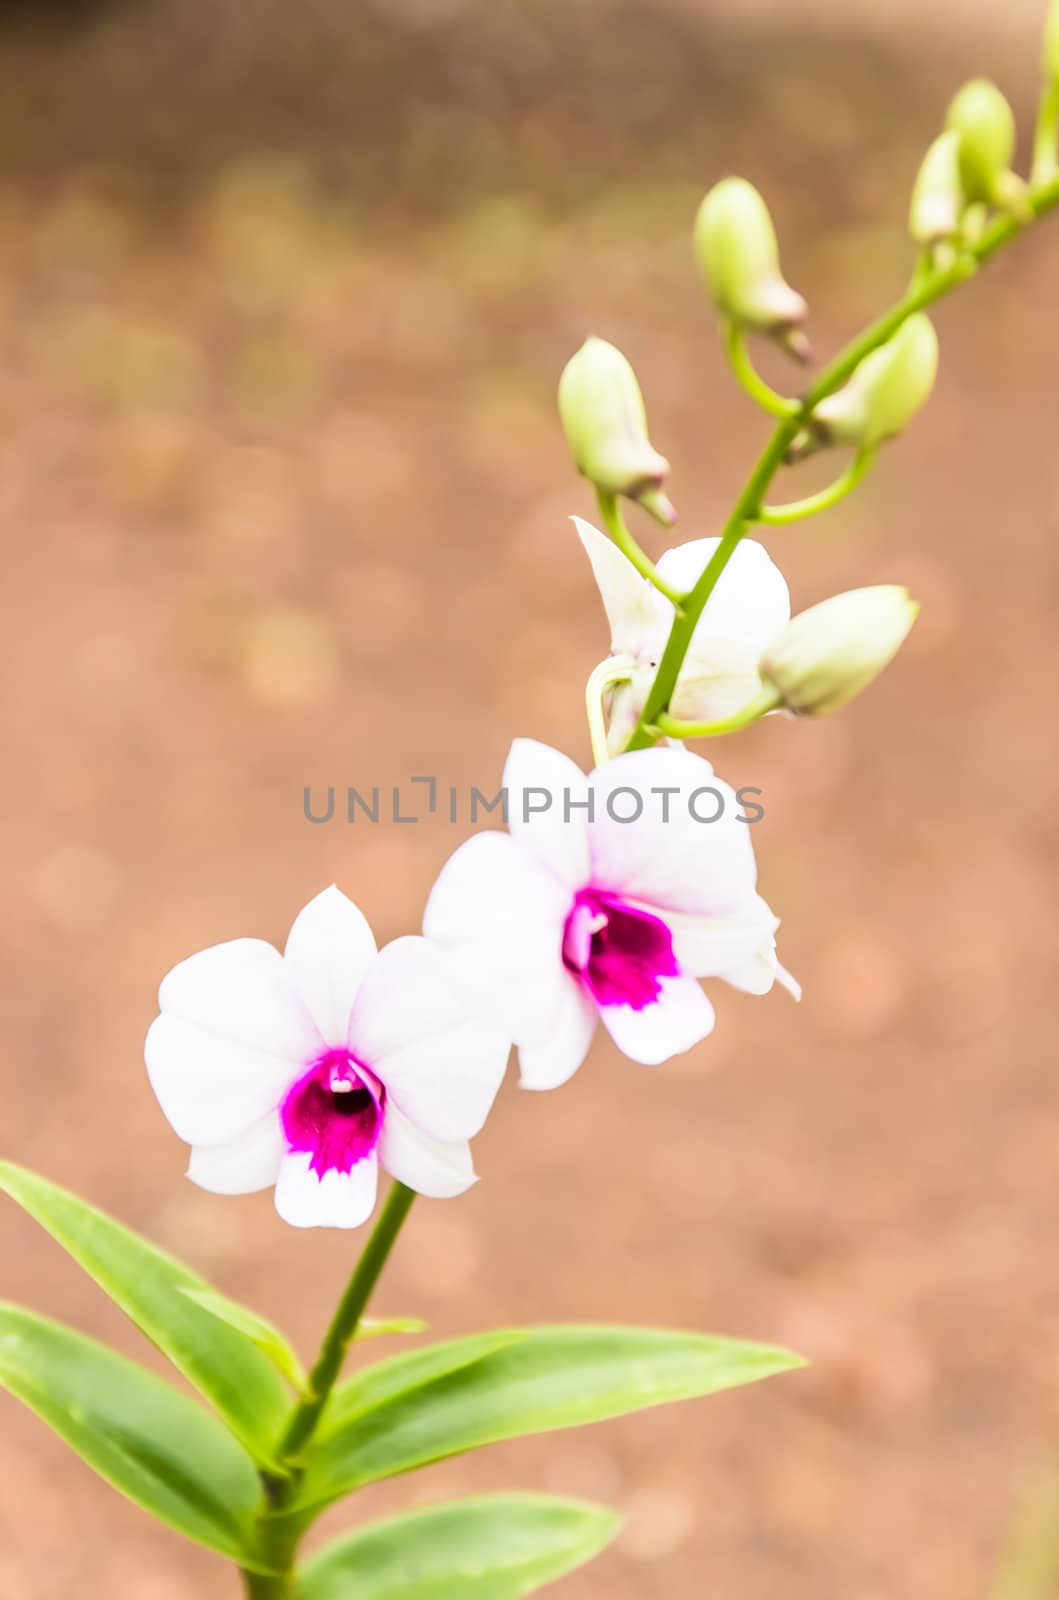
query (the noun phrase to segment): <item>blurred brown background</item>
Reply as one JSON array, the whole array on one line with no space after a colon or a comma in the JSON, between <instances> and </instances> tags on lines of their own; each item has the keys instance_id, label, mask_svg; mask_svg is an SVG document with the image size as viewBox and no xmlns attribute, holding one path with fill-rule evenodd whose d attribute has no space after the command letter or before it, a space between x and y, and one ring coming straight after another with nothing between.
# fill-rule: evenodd
<instances>
[{"instance_id":1,"label":"blurred brown background","mask_svg":"<svg viewBox=\"0 0 1059 1600\"><path fill-rule=\"evenodd\" d=\"M616 340L638 366L687 537L717 530L764 429L726 376L687 242L699 193L730 169L764 187L825 353L898 292L911 264L903 217L918 158L962 75L987 69L1032 117L1038 7L951 9L923 23L915 6L659 4L649 0L315 0L301 4L26 4L0 24L0 488L4 564L3 1151L84 1192L286 1323L308 1353L350 1264L353 1240L286 1230L267 1196L226 1202L194 1191L141 1070L141 1047L161 973L194 948L243 933L282 939L297 908L333 878L362 904L382 938L416 927L431 879L465 828L310 825L301 814L304 785L494 784L510 737L532 733L587 759L580 687L607 644L590 576L566 518L591 506L568 464L552 406L560 364L590 329ZM377 1304L429 1318L436 1334L559 1318L660 1322L790 1342L813 1359L811 1371L709 1401L479 1454L368 1493L352 1516L477 1488L534 1487L614 1501L629 1519L619 1545L560 1589L573 1600L891 1600L983 1598L1020 1491L1048 1458L1059 1426L1059 1123L1054 1082L1057 636L1059 223L1045 224L937 314L944 362L935 400L851 504L771 543L800 606L861 582L908 581L924 601L921 621L896 667L855 708L817 726L768 725L713 752L725 777L763 788L768 817L755 833L765 894L785 918L781 955L806 984L804 1005L721 992L715 1038L657 1073L624 1062L602 1044L572 1085L550 1097L507 1091L477 1151L485 1181L468 1199L417 1211ZM0 1404L0 1592L6 1600L222 1600L235 1577L118 1500L12 1401ZM105 1301L24 1218L3 1208L1 1290L153 1359Z\"/></svg>"}]
</instances>

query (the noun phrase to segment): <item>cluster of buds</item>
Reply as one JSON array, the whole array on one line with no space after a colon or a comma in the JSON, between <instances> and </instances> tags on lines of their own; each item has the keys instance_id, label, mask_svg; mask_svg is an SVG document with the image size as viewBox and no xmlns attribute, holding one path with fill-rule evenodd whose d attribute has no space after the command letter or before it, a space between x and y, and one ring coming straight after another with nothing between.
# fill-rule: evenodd
<instances>
[{"instance_id":1,"label":"cluster of buds","mask_svg":"<svg viewBox=\"0 0 1059 1600\"><path fill-rule=\"evenodd\" d=\"M814 717L839 709L869 684L894 657L919 609L903 588L882 585L837 596L791 619L787 586L761 546L747 539L688 645L670 700L670 721L704 732L742 725L774 708ZM717 550L718 540L695 540L667 552L654 568L632 548L619 522L610 540L582 523L581 530L611 623L613 656L597 670L610 727L593 729L593 744L620 753L641 714L673 621L673 590L689 593ZM782 276L776 231L764 199L750 183L734 176L719 183L703 198L694 223L694 255L712 299L732 339L731 354L738 371L745 356L739 340L748 333L771 338L801 359L811 354L803 329L808 303ZM575 465L605 499L630 498L666 524L675 518L663 488L669 465L651 443L642 391L628 359L611 344L594 336L567 362L558 387L559 412ZM889 340L868 352L841 386L809 408L779 399L780 414L801 419L786 453L790 463L826 447L850 447L863 462L902 432L932 392L938 365L938 341L930 319L922 311L903 319ZM920 178L913 207L931 241L944 240L959 224L975 170L976 193L984 191L989 163L1005 171L1010 152L992 128L988 98L973 84L954 105L951 127L934 143Z\"/></svg>"},{"instance_id":2,"label":"cluster of buds","mask_svg":"<svg viewBox=\"0 0 1059 1600\"><path fill-rule=\"evenodd\" d=\"M909 219L910 234L920 246L931 251L954 244L963 235L973 231L989 207L1009 212L1021 220L1029 218L1026 185L1012 168L1016 142L1015 114L1001 91L986 79L975 79L963 86L949 106L944 131L927 150L913 189Z\"/></svg>"}]
</instances>

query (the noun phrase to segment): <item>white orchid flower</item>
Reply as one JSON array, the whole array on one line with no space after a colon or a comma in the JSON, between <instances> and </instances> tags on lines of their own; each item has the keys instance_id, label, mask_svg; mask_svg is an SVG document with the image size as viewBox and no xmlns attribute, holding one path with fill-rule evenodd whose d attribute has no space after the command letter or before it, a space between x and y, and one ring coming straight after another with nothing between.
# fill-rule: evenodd
<instances>
[{"instance_id":1,"label":"white orchid flower","mask_svg":"<svg viewBox=\"0 0 1059 1600\"><path fill-rule=\"evenodd\" d=\"M150 1081L168 1119L180 1137L192 1146L188 1176L201 1187L220 1194L247 1193L275 1185L276 1210L292 1225L352 1228L365 1221L375 1206L379 1167L421 1194L442 1198L462 1193L475 1181L468 1141L484 1123L504 1073L510 1043L500 1031L467 1011L443 953L422 938L401 937L378 952L369 925L357 906L333 885L308 903L294 922L283 954L261 939L240 939L206 949L175 966L160 985L160 1011L147 1036L145 1055Z\"/></svg>"},{"instance_id":2,"label":"white orchid flower","mask_svg":"<svg viewBox=\"0 0 1059 1600\"><path fill-rule=\"evenodd\" d=\"M733 715L762 691L757 665L764 651L791 619L790 597L786 581L761 544L745 538L735 549L697 625L669 709L676 719L718 722ZM674 619L674 605L641 575L609 538L583 519L573 519L588 556L610 623L615 682L609 691L608 747L613 754L623 749L641 713ZM691 590L721 541L710 538L686 542L666 552L656 565L661 578L681 593ZM627 677L617 678L623 667L629 668Z\"/></svg>"},{"instance_id":3,"label":"white orchid flower","mask_svg":"<svg viewBox=\"0 0 1059 1600\"><path fill-rule=\"evenodd\" d=\"M550 1089L568 1080L582 1063L600 1019L619 1048L636 1061L655 1065L691 1047L713 1030L714 1011L697 978L716 976L748 992L765 993L777 978L799 993L774 954L777 920L755 890L756 869L750 833L734 793L701 757L677 746L619 755L586 777L566 756L536 741L519 739L513 744L504 773L510 833L484 832L463 843L445 865L429 897L423 929L454 957L476 1002L519 1046L522 1083L532 1089Z\"/></svg>"}]
</instances>

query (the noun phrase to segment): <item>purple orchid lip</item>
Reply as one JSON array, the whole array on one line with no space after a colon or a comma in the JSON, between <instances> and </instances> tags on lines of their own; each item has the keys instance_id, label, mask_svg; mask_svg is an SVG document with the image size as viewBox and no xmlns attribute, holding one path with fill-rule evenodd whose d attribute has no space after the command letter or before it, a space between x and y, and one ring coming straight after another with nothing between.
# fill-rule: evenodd
<instances>
[{"instance_id":1,"label":"purple orchid lip","mask_svg":"<svg viewBox=\"0 0 1059 1600\"><path fill-rule=\"evenodd\" d=\"M291 1152L312 1152L310 1168L322 1178L328 1170L345 1174L375 1150L382 1129L386 1092L370 1070L347 1050L333 1049L321 1056L289 1090L280 1109L282 1127Z\"/></svg>"},{"instance_id":2,"label":"purple orchid lip","mask_svg":"<svg viewBox=\"0 0 1059 1600\"><path fill-rule=\"evenodd\" d=\"M626 903L606 891L590 888L578 891L564 927L562 950L564 965L584 982L599 1006L626 1005L638 1011L660 999L663 978L679 976L680 968L673 951L672 932L662 919Z\"/></svg>"}]
</instances>

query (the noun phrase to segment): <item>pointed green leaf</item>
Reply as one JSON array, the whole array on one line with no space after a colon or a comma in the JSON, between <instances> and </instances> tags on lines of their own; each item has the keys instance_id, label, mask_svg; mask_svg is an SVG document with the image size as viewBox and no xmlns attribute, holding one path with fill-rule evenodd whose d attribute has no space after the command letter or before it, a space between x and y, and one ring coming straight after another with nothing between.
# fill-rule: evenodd
<instances>
[{"instance_id":1,"label":"pointed green leaf","mask_svg":"<svg viewBox=\"0 0 1059 1600\"><path fill-rule=\"evenodd\" d=\"M522 1333L509 1330L497 1330L423 1347L366 1367L336 1389L326 1409L326 1426L335 1431L363 1412L385 1403L393 1398L474 1363L524 1337Z\"/></svg>"},{"instance_id":2,"label":"pointed green leaf","mask_svg":"<svg viewBox=\"0 0 1059 1600\"><path fill-rule=\"evenodd\" d=\"M221 1423L191 1399L107 1347L22 1308L0 1304L0 1385L27 1405L118 1491L186 1537L244 1565L268 1571L255 1549L251 1523L261 1503L261 1484L252 1460Z\"/></svg>"},{"instance_id":3,"label":"pointed green leaf","mask_svg":"<svg viewBox=\"0 0 1059 1600\"><path fill-rule=\"evenodd\" d=\"M573 1326L510 1331L476 1339L453 1341L386 1362L353 1377L336 1394L311 1452L298 1504L327 1504L350 1489L500 1440L601 1420L666 1402L703 1396L803 1365L800 1358L782 1349L699 1335L640 1329Z\"/></svg>"},{"instance_id":4,"label":"pointed green leaf","mask_svg":"<svg viewBox=\"0 0 1059 1600\"><path fill-rule=\"evenodd\" d=\"M608 1510L565 1499L510 1494L449 1503L386 1520L335 1541L306 1565L298 1581L299 1600L409 1600L519 1600L594 1557L614 1538L621 1520Z\"/></svg>"},{"instance_id":5,"label":"pointed green leaf","mask_svg":"<svg viewBox=\"0 0 1059 1600\"><path fill-rule=\"evenodd\" d=\"M187 1290L213 1292L207 1281L164 1252L71 1193L14 1164L0 1161L0 1187L43 1226L118 1306L216 1408L259 1462L270 1465L270 1452L283 1427L289 1407L289 1396L269 1357L237 1329L194 1300Z\"/></svg>"},{"instance_id":6,"label":"pointed green leaf","mask_svg":"<svg viewBox=\"0 0 1059 1600\"><path fill-rule=\"evenodd\" d=\"M304 1393L308 1386L308 1380L297 1353L274 1324L250 1309L210 1289L183 1287L181 1292L223 1322L243 1335L266 1354L277 1369L298 1392Z\"/></svg>"},{"instance_id":7,"label":"pointed green leaf","mask_svg":"<svg viewBox=\"0 0 1059 1600\"><path fill-rule=\"evenodd\" d=\"M427 1331L429 1325L426 1321L415 1317L378 1318L362 1317L357 1326L355 1337L357 1341L392 1334L415 1334Z\"/></svg>"}]
</instances>

